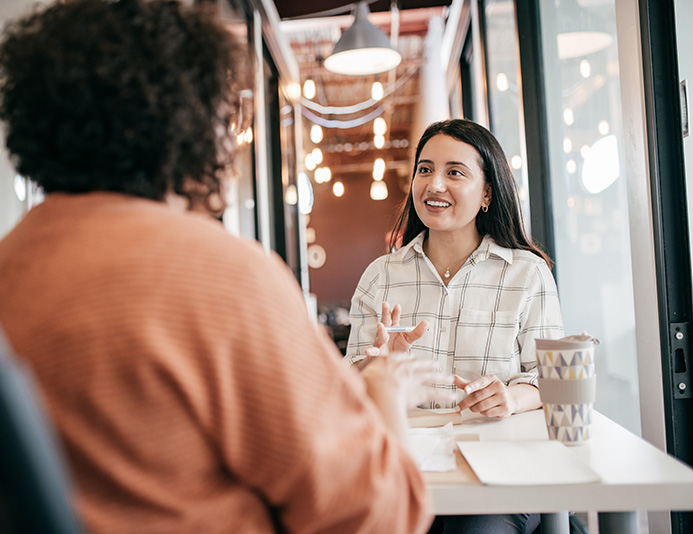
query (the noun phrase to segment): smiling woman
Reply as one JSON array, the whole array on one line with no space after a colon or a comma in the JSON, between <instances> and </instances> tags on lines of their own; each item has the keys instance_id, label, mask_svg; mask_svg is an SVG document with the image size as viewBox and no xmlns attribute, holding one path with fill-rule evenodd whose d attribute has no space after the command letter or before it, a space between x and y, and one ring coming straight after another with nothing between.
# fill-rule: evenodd
<instances>
[{"instance_id":1,"label":"smiling woman","mask_svg":"<svg viewBox=\"0 0 693 534\"><path fill-rule=\"evenodd\" d=\"M369 357L408 350L417 358L434 360L441 372L455 374L455 385L468 394L449 407L502 418L541 406L537 385L535 337L560 338L564 333L555 283L549 268L549 259L525 234L514 180L500 144L487 129L471 121L458 119L430 124L418 144L411 189L392 234L391 247L394 252L376 259L364 272L352 300L350 315L351 329L346 358L363 368ZM516 533L539 522L537 517L520 514L506 517L466 516L440 518L445 533L473 531ZM394 326L416 327L411 331L392 330ZM444 405L430 404L431 409ZM396 247L399 238L403 246Z\"/></svg>"}]
</instances>

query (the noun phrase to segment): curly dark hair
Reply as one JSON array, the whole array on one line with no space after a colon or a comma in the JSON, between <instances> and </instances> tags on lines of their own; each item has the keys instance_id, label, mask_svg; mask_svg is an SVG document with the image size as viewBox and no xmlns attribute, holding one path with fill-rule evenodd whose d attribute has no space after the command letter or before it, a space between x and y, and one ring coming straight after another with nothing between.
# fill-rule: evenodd
<instances>
[{"instance_id":1,"label":"curly dark hair","mask_svg":"<svg viewBox=\"0 0 693 534\"><path fill-rule=\"evenodd\" d=\"M7 25L0 46L0 119L6 123L6 145L18 172L42 186L45 192L65 192L114 191L161 201L169 190L186 196L192 204L202 190L207 194L219 191L221 174L231 162L233 136L229 128L237 109L238 93L246 84L246 50L208 10L184 7L174 1L122 0L114 2L99 0L80 0L56 4Z\"/></svg>"},{"instance_id":2,"label":"curly dark hair","mask_svg":"<svg viewBox=\"0 0 693 534\"><path fill-rule=\"evenodd\" d=\"M546 261L548 266L552 267L552 260L527 236L524 226L515 181L502 148L491 132L479 124L467 119L450 119L433 123L427 127L420 139L416 148L414 170L412 176L413 181L423 147L435 135L444 135L473 146L480 155L480 165L486 181L491 187L492 199L487 212L479 211L475 221L480 236L489 235L497 243L503 247L530 251ZM405 245L427 228L418 216L415 210L411 190L403 204L391 235L390 250L394 249L401 238L401 244Z\"/></svg>"}]
</instances>

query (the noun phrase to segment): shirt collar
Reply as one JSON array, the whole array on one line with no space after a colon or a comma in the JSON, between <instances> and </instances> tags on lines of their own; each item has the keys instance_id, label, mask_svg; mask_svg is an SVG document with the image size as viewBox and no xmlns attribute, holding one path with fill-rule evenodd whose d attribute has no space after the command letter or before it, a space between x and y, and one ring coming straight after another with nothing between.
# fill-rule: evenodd
<instances>
[{"instance_id":1,"label":"shirt collar","mask_svg":"<svg viewBox=\"0 0 693 534\"><path fill-rule=\"evenodd\" d=\"M492 256L496 256L504 260L511 265L513 261L513 253L512 249L506 248L499 245L488 235L485 235L477 249L471 254L476 264ZM423 244L426 232L424 230L409 243L403 247L402 252L406 255L410 249L418 253L424 255Z\"/></svg>"},{"instance_id":2,"label":"shirt collar","mask_svg":"<svg viewBox=\"0 0 693 534\"><path fill-rule=\"evenodd\" d=\"M406 245L402 249L405 255L410 253L412 250L417 253L421 255L426 255L423 251L423 244L426 234L426 230L424 230L413 239Z\"/></svg>"},{"instance_id":3,"label":"shirt collar","mask_svg":"<svg viewBox=\"0 0 693 534\"><path fill-rule=\"evenodd\" d=\"M509 264L513 264L513 250L498 245L488 234L484 236L480 245L475 252L472 253L472 256L477 263L492 256L497 256L504 260Z\"/></svg>"}]
</instances>

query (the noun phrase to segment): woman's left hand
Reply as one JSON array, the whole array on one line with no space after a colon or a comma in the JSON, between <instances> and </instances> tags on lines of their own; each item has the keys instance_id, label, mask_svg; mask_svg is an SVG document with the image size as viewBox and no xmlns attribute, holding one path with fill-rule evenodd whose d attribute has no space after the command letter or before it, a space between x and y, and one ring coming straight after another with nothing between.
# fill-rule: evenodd
<instances>
[{"instance_id":1,"label":"woman's left hand","mask_svg":"<svg viewBox=\"0 0 693 534\"><path fill-rule=\"evenodd\" d=\"M473 412L489 417L506 418L517 411L514 397L508 386L495 375L484 375L472 381L466 381L458 376L454 376L454 384L468 395L457 404L456 410L461 411L468 408Z\"/></svg>"}]
</instances>

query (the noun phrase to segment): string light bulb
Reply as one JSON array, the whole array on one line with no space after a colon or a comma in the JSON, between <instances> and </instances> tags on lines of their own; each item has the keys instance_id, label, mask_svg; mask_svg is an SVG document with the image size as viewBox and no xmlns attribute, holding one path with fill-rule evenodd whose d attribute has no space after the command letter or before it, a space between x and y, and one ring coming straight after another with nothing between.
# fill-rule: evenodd
<instances>
[{"instance_id":1,"label":"string light bulb","mask_svg":"<svg viewBox=\"0 0 693 534\"><path fill-rule=\"evenodd\" d=\"M376 101L378 101L382 99L384 95L384 89L382 83L376 80L372 85L371 90L371 98Z\"/></svg>"},{"instance_id":2,"label":"string light bulb","mask_svg":"<svg viewBox=\"0 0 693 534\"><path fill-rule=\"evenodd\" d=\"M312 152L305 155L304 162L305 168L310 171L314 170L317 166L317 164L314 159Z\"/></svg>"},{"instance_id":3,"label":"string light bulb","mask_svg":"<svg viewBox=\"0 0 693 534\"><path fill-rule=\"evenodd\" d=\"M323 154L319 147L315 147L312 151L311 153L313 160L316 164L319 164L323 162Z\"/></svg>"},{"instance_id":4,"label":"string light bulb","mask_svg":"<svg viewBox=\"0 0 693 534\"><path fill-rule=\"evenodd\" d=\"M300 98L301 94L301 87L299 83L295 82L292 82L287 85L287 90L288 96L292 101L296 101Z\"/></svg>"},{"instance_id":5,"label":"string light bulb","mask_svg":"<svg viewBox=\"0 0 693 534\"><path fill-rule=\"evenodd\" d=\"M379 135L384 136L387 130L387 124L384 118L378 116L374 121L373 126L373 130L375 135Z\"/></svg>"},{"instance_id":6,"label":"string light bulb","mask_svg":"<svg viewBox=\"0 0 693 534\"><path fill-rule=\"evenodd\" d=\"M377 158L374 163L373 167L372 176L375 181L379 181L383 179L386 166L384 160L381 158Z\"/></svg>"},{"instance_id":7,"label":"string light bulb","mask_svg":"<svg viewBox=\"0 0 693 534\"><path fill-rule=\"evenodd\" d=\"M386 183L383 181L372 181L370 189L370 195L371 199L376 200L385 200L388 196L388 189Z\"/></svg>"},{"instance_id":8,"label":"string light bulb","mask_svg":"<svg viewBox=\"0 0 693 534\"><path fill-rule=\"evenodd\" d=\"M318 167L315 171L315 181L318 183L325 183L331 181L331 171L329 167Z\"/></svg>"},{"instance_id":9,"label":"string light bulb","mask_svg":"<svg viewBox=\"0 0 693 534\"><path fill-rule=\"evenodd\" d=\"M298 194L296 185L292 184L287 187L285 194L285 202L290 205L296 205L298 201Z\"/></svg>"},{"instance_id":10,"label":"string light bulb","mask_svg":"<svg viewBox=\"0 0 693 534\"><path fill-rule=\"evenodd\" d=\"M317 144L321 142L323 138L323 131L319 124L315 124L311 127L310 134L310 138L312 142Z\"/></svg>"},{"instance_id":11,"label":"string light bulb","mask_svg":"<svg viewBox=\"0 0 693 534\"><path fill-rule=\"evenodd\" d=\"M303 96L311 101L316 95L317 91L315 82L311 79L306 79L303 85Z\"/></svg>"}]
</instances>

